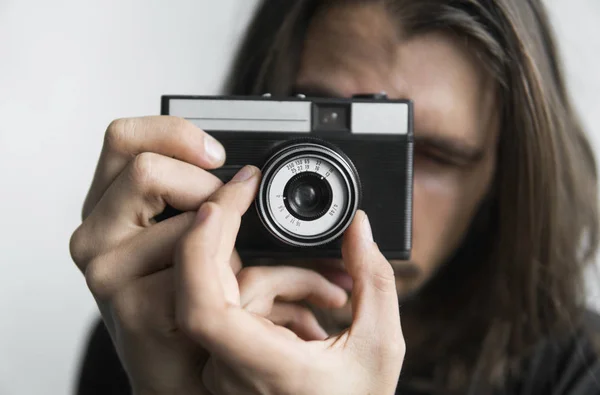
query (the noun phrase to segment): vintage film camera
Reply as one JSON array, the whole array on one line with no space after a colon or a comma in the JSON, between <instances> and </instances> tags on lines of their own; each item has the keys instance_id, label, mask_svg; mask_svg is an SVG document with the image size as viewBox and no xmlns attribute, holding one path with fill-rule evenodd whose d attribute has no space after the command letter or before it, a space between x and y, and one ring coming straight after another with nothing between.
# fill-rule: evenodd
<instances>
[{"instance_id":1,"label":"vintage film camera","mask_svg":"<svg viewBox=\"0 0 600 395\"><path fill-rule=\"evenodd\" d=\"M387 259L409 260L412 240L413 126L413 106L410 100L390 100L384 94L356 96L350 99L292 97L275 99L267 95L257 97L187 96L166 95L162 97L161 114L185 118L220 141L226 150L227 158L224 167L211 171L226 183L244 165L253 164L262 170L262 179L255 203L243 216L235 247L242 258L341 258L341 238L359 208L368 213L375 241ZM166 211L162 219L175 213Z\"/></svg>"}]
</instances>

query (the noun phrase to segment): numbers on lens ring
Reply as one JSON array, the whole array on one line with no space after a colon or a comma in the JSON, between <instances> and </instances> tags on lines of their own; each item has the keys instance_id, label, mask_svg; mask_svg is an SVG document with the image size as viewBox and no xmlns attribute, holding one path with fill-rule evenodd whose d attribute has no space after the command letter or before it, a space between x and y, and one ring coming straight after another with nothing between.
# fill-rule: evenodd
<instances>
[{"instance_id":1,"label":"numbers on lens ring","mask_svg":"<svg viewBox=\"0 0 600 395\"><path fill-rule=\"evenodd\" d=\"M300 220L293 217L289 220L290 224L297 226L295 227L299 227L301 226L301 222ZM286 218L287 220L287 217Z\"/></svg>"},{"instance_id":2,"label":"numbers on lens ring","mask_svg":"<svg viewBox=\"0 0 600 395\"><path fill-rule=\"evenodd\" d=\"M303 161L301 160L297 160L295 161L290 163L286 165L286 169L292 173L293 174L304 171L303 170Z\"/></svg>"},{"instance_id":3,"label":"numbers on lens ring","mask_svg":"<svg viewBox=\"0 0 600 395\"><path fill-rule=\"evenodd\" d=\"M281 206L278 206L278 210L281 212L282 212L286 209L285 208L283 205L279 205Z\"/></svg>"},{"instance_id":4,"label":"numbers on lens ring","mask_svg":"<svg viewBox=\"0 0 600 395\"><path fill-rule=\"evenodd\" d=\"M289 163L286 167L288 170L294 174L297 172L296 168L294 163L292 162L293 163Z\"/></svg>"},{"instance_id":5,"label":"numbers on lens ring","mask_svg":"<svg viewBox=\"0 0 600 395\"><path fill-rule=\"evenodd\" d=\"M335 215L335 214L338 210L339 207L338 204L335 204L331 207L333 208L329 211L329 215L331 216Z\"/></svg>"},{"instance_id":6,"label":"numbers on lens ring","mask_svg":"<svg viewBox=\"0 0 600 395\"><path fill-rule=\"evenodd\" d=\"M336 170L333 167L329 169L326 173L324 177L327 178Z\"/></svg>"}]
</instances>

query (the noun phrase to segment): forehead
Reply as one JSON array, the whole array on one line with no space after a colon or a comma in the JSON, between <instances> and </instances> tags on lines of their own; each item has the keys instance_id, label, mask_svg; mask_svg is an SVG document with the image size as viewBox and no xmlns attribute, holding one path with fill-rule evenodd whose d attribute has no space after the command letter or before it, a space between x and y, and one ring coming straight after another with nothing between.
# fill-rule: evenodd
<instances>
[{"instance_id":1,"label":"forehead","mask_svg":"<svg viewBox=\"0 0 600 395\"><path fill-rule=\"evenodd\" d=\"M416 133L444 134L460 138L473 145L483 145L491 133L487 133L495 124L495 92L492 81L480 65L473 51L460 39L445 33L435 32L403 38L400 22L393 20L382 6L377 4L338 6L321 12L314 18L309 27L296 83L300 88L322 91L332 95L348 97L356 93L367 93L385 91L390 97L414 100Z\"/></svg>"},{"instance_id":2,"label":"forehead","mask_svg":"<svg viewBox=\"0 0 600 395\"><path fill-rule=\"evenodd\" d=\"M309 60L317 66L340 67L347 68L352 61L356 67L369 64L373 67L389 67L393 62L398 40L391 19L387 17L384 9L378 4L355 4L351 5L339 5L321 10L312 20L308 30L305 43L306 55L315 55ZM324 57L316 55L325 53L328 55Z\"/></svg>"}]
</instances>

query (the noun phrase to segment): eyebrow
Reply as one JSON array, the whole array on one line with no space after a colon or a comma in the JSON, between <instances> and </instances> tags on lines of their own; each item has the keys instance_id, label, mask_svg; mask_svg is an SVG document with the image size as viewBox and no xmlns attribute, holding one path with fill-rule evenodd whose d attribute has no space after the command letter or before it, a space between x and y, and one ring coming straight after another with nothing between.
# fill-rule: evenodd
<instances>
[{"instance_id":1,"label":"eyebrow","mask_svg":"<svg viewBox=\"0 0 600 395\"><path fill-rule=\"evenodd\" d=\"M475 163L481 160L484 156L484 147L476 147L471 144L466 142L461 139L442 136L437 133L429 132L415 133L414 139L417 146L422 146L427 149L435 151L449 158L468 164ZM291 91L292 95L303 94L308 97L327 98L339 98L344 97L340 92L321 84L303 84L292 86Z\"/></svg>"}]
</instances>

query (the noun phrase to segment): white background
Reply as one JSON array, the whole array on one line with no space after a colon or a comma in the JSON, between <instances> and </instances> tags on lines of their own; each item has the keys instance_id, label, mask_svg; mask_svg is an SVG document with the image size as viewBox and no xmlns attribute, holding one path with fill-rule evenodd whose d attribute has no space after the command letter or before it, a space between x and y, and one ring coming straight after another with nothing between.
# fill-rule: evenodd
<instances>
[{"instance_id":1,"label":"white background","mask_svg":"<svg viewBox=\"0 0 600 395\"><path fill-rule=\"evenodd\" d=\"M160 94L217 94L240 33L245 27L255 0L128 0L78 1L72 0L30 1L0 0L0 207L2 219L0 225L0 394L69 394L89 326L96 314L95 305L79 273L71 262L68 250L69 237L78 224L80 208L94 170L105 128L112 118L158 114ZM600 148L600 2L596 0L548 0L565 55L570 89L596 146ZM598 289L594 281L590 298L599 306Z\"/></svg>"}]
</instances>

